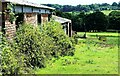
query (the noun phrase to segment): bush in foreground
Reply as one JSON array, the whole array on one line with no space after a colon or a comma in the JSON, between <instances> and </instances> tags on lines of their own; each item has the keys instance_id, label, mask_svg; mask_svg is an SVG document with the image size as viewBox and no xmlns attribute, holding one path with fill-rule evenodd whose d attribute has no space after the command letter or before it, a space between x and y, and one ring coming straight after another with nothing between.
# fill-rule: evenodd
<instances>
[{"instance_id":1,"label":"bush in foreground","mask_svg":"<svg viewBox=\"0 0 120 76\"><path fill-rule=\"evenodd\" d=\"M73 43L72 43L70 38L66 35L65 34L63 30L61 25L59 23L53 21L46 23L42 28L42 29L36 26L35 28L33 25L27 24L22 25L17 31L16 35L12 42L3 39L3 42L1 46L2 48L2 70L4 74L19 74L32 73L31 70L32 69L34 69L36 67L41 68L46 66L46 61L48 61L54 57L64 56L69 55L74 55L74 47Z\"/></svg>"},{"instance_id":2,"label":"bush in foreground","mask_svg":"<svg viewBox=\"0 0 120 76\"><path fill-rule=\"evenodd\" d=\"M19 73L20 74L27 73L28 72L27 68L28 69L24 63L24 58L25 56L21 53L20 53L18 48L17 47L16 43L8 41L5 37L2 37L2 40L1 38L2 42L0 44L0 48L1 48L0 52L1 60L1 67L0 67L3 74L10 74L14 75Z\"/></svg>"}]
</instances>

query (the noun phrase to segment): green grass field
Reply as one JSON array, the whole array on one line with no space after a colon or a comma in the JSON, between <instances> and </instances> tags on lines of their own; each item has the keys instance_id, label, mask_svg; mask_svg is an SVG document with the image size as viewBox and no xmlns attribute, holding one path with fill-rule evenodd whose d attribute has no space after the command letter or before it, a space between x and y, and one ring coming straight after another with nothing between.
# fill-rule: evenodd
<instances>
[{"instance_id":1,"label":"green grass field","mask_svg":"<svg viewBox=\"0 0 120 76\"><path fill-rule=\"evenodd\" d=\"M105 15L109 15L109 13L110 13L114 10L104 10L106 11L102 11Z\"/></svg>"},{"instance_id":2,"label":"green grass field","mask_svg":"<svg viewBox=\"0 0 120 76\"><path fill-rule=\"evenodd\" d=\"M79 39L78 43L75 48L76 48L75 55L71 57L71 56L62 57L59 59L55 59L51 60L48 64L47 62L47 66L46 68L38 69L34 70L36 71L36 74L118 74L118 33L107 33L103 32L105 33L87 33L87 39L80 39L79 37L78 41ZM106 37L106 41L101 41L96 38L96 34L101 36L105 36ZM78 33L78 35L82 35L84 33Z\"/></svg>"},{"instance_id":3,"label":"green grass field","mask_svg":"<svg viewBox=\"0 0 120 76\"><path fill-rule=\"evenodd\" d=\"M104 11L100 11L102 12L106 15L108 15L113 11L120 11L118 10L102 10ZM94 12L92 11L88 11L90 12L86 12L86 14L89 14ZM78 15L80 13L78 12L74 12L74 14ZM68 12L71 13L73 12Z\"/></svg>"},{"instance_id":4,"label":"green grass field","mask_svg":"<svg viewBox=\"0 0 120 76\"><path fill-rule=\"evenodd\" d=\"M106 15L108 15L113 11L115 11L113 10L102 10L104 11L100 11L102 12ZM92 11L91 11L86 14L92 13L94 12ZM116 11L118 11L118 10L114 10Z\"/></svg>"},{"instance_id":5,"label":"green grass field","mask_svg":"<svg viewBox=\"0 0 120 76\"><path fill-rule=\"evenodd\" d=\"M102 12L106 15L110 15L108 14L111 13L113 11L120 11L118 10L103 10L105 11L100 11Z\"/></svg>"}]
</instances>

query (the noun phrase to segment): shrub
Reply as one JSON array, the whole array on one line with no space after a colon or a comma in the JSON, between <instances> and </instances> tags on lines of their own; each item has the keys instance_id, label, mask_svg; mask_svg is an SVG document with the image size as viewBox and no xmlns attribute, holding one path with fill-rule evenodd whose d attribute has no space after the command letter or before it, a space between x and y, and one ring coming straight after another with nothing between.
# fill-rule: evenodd
<instances>
[{"instance_id":1,"label":"shrub","mask_svg":"<svg viewBox=\"0 0 120 76\"><path fill-rule=\"evenodd\" d=\"M46 34L52 38L54 42L56 47L53 53L55 53L52 55L54 55L57 56L55 55L60 56L58 55L63 56L70 55L74 55L74 47L73 43L72 43L70 38L65 34L62 28L62 25L57 22L53 21L51 21L45 24L44 25L43 30L45 33Z\"/></svg>"},{"instance_id":2,"label":"shrub","mask_svg":"<svg viewBox=\"0 0 120 76\"><path fill-rule=\"evenodd\" d=\"M1 67L0 67L2 71L3 74L10 74L14 75L15 74L19 74L26 73L27 69L24 63L24 55L18 51L20 50L17 49L17 47L14 42L12 42L8 41L5 37L2 37L2 42L0 44L0 48L1 48L0 52L2 53L0 53L1 59Z\"/></svg>"},{"instance_id":3,"label":"shrub","mask_svg":"<svg viewBox=\"0 0 120 76\"><path fill-rule=\"evenodd\" d=\"M70 55L74 55L74 44L73 46L74 39L68 37L64 32L61 25L59 23L52 21L45 24L44 25L41 30L39 27L28 24L24 24L17 30L16 35L12 41L11 42L7 40L3 37L3 38L2 44L0 44L0 48L2 48L2 53L0 53L2 57L2 66L1 66L3 74L19 74L32 73L32 69L37 68L35 67L41 68L46 66L46 61L50 59L52 59L52 57L56 57Z\"/></svg>"},{"instance_id":4,"label":"shrub","mask_svg":"<svg viewBox=\"0 0 120 76\"><path fill-rule=\"evenodd\" d=\"M72 36L74 40L73 41L74 44L77 44L78 42L78 38L79 38L81 37L77 34L75 34Z\"/></svg>"},{"instance_id":5,"label":"shrub","mask_svg":"<svg viewBox=\"0 0 120 76\"><path fill-rule=\"evenodd\" d=\"M16 35L15 40L17 43L18 48L22 54L23 53L26 57L25 58L25 63L26 63L28 67L38 67L42 68L40 67L45 67L45 60L48 58L50 58L50 54L52 51L52 47L54 47L54 45L51 38L43 33L39 31L41 30L37 27L35 27L29 24L25 24L19 28Z\"/></svg>"}]
</instances>

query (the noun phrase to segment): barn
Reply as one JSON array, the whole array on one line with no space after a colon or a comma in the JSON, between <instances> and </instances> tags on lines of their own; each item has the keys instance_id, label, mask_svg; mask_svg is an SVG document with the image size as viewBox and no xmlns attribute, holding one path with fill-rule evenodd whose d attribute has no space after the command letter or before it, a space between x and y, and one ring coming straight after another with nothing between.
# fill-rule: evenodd
<instances>
[{"instance_id":1,"label":"barn","mask_svg":"<svg viewBox=\"0 0 120 76\"><path fill-rule=\"evenodd\" d=\"M61 23L61 24L63 27L64 32L70 37L72 36L72 21L69 19L64 18L56 16L57 15L52 15L52 18L57 22Z\"/></svg>"},{"instance_id":2,"label":"barn","mask_svg":"<svg viewBox=\"0 0 120 76\"><path fill-rule=\"evenodd\" d=\"M25 22L25 23L29 23L35 26L37 26L39 24L43 24L45 22L49 21L51 16L52 16L52 11L56 9L51 7L50 7L34 3L24 0L1 0L0 5L0 31L7 35L7 38L12 39L10 38L14 37L16 30L19 26L21 24ZM65 22L63 23L59 22L65 26L68 26L66 27L70 28L69 25L69 23L72 23L69 21L66 22L66 19L64 19L60 18ZM11 19L11 15L9 14L12 12L15 14L16 18L16 20ZM72 35L67 33L71 32L70 31L69 29L69 32L65 33L68 34L70 36ZM67 24L67 25L64 24L68 23ZM68 30L67 28L66 30ZM10 7L12 8L9 8Z\"/></svg>"}]
</instances>

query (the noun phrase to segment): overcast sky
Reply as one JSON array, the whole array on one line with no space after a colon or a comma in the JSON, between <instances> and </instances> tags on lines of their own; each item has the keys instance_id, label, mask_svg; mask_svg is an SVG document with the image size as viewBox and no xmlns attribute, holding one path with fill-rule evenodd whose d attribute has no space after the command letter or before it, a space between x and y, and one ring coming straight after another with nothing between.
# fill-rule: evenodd
<instances>
[{"instance_id":1,"label":"overcast sky","mask_svg":"<svg viewBox=\"0 0 120 76\"><path fill-rule=\"evenodd\" d=\"M119 2L120 0L30 0L28 1L38 3L42 4L46 4L50 3L51 4L55 4L68 5L75 5L82 4L82 5L96 3L107 3L112 4L114 2Z\"/></svg>"}]
</instances>

